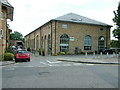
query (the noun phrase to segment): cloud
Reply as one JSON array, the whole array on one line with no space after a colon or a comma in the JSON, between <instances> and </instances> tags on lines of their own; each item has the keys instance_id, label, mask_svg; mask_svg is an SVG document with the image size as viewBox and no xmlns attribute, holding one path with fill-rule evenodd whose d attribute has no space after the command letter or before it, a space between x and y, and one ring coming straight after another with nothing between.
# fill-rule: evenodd
<instances>
[{"instance_id":1,"label":"cloud","mask_svg":"<svg viewBox=\"0 0 120 90\"><path fill-rule=\"evenodd\" d=\"M117 9L118 4L119 0L7 0L13 5L14 9L14 20L13 22L9 22L10 26L13 30L13 31L15 30L19 31L24 35L28 34L29 33L45 23L50 20L63 15L71 12L84 16L100 21L109 24L113 24L112 18L114 17L113 11Z\"/></svg>"}]
</instances>

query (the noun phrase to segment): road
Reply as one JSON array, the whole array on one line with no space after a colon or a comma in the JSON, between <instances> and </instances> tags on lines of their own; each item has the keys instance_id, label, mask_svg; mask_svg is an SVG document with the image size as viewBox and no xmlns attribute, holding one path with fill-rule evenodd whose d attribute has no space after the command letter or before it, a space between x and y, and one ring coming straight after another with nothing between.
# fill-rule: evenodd
<instances>
[{"instance_id":1,"label":"road","mask_svg":"<svg viewBox=\"0 0 120 90\"><path fill-rule=\"evenodd\" d=\"M71 62L67 62L57 61L54 59L57 57L46 56L48 57L36 57L32 55L31 58L31 62L20 62L13 65L8 65L3 67L2 70L2 88L118 88L118 65L103 65L85 64ZM60 56L59 58L61 58Z\"/></svg>"}]
</instances>

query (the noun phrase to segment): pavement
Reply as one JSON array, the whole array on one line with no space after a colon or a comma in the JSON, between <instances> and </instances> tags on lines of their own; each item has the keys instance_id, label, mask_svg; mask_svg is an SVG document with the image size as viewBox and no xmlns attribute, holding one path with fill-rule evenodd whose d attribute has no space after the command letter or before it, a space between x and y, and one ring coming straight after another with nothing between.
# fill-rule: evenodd
<instances>
[{"instance_id":1,"label":"pavement","mask_svg":"<svg viewBox=\"0 0 120 90\"><path fill-rule=\"evenodd\" d=\"M40 56L32 54L31 55L35 57L38 56L36 57L41 57L41 58L41 59L45 59L46 58L42 58L43 57L45 57L51 59L53 61L58 61L69 62L80 63L95 64L115 64L120 65L120 55L116 56L118 57L112 55L108 56L101 56L103 57L99 56L84 56L74 55L70 55L56 56ZM15 64L15 63L14 59L13 61L0 61L0 66L11 65L11 64Z\"/></svg>"},{"instance_id":2,"label":"pavement","mask_svg":"<svg viewBox=\"0 0 120 90\"><path fill-rule=\"evenodd\" d=\"M11 64L15 64L15 61L0 61L0 66L11 65Z\"/></svg>"}]
</instances>

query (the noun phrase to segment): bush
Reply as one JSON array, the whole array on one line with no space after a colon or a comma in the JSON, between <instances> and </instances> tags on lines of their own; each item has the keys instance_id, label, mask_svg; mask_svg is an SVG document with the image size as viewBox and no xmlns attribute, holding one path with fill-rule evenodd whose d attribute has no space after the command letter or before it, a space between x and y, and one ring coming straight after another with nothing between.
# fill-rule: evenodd
<instances>
[{"instance_id":1,"label":"bush","mask_svg":"<svg viewBox=\"0 0 120 90\"><path fill-rule=\"evenodd\" d=\"M41 50L41 48L37 50L39 54L40 56L41 54L42 48Z\"/></svg>"},{"instance_id":2,"label":"bush","mask_svg":"<svg viewBox=\"0 0 120 90\"><path fill-rule=\"evenodd\" d=\"M80 54L85 54L85 52L80 52Z\"/></svg>"},{"instance_id":3,"label":"bush","mask_svg":"<svg viewBox=\"0 0 120 90\"><path fill-rule=\"evenodd\" d=\"M68 51L67 55L73 55L73 53L69 53Z\"/></svg>"},{"instance_id":4,"label":"bush","mask_svg":"<svg viewBox=\"0 0 120 90\"><path fill-rule=\"evenodd\" d=\"M4 60L6 61L11 60L9 61L13 60L14 56L14 54L12 53L6 52L4 55Z\"/></svg>"},{"instance_id":5,"label":"bush","mask_svg":"<svg viewBox=\"0 0 120 90\"><path fill-rule=\"evenodd\" d=\"M64 52L59 52L56 54L61 55L66 55L68 53Z\"/></svg>"},{"instance_id":6,"label":"bush","mask_svg":"<svg viewBox=\"0 0 120 90\"><path fill-rule=\"evenodd\" d=\"M0 61L2 61L3 60L3 56L1 54L0 56Z\"/></svg>"},{"instance_id":7,"label":"bush","mask_svg":"<svg viewBox=\"0 0 120 90\"><path fill-rule=\"evenodd\" d=\"M52 56L56 56L58 55L53 53Z\"/></svg>"}]
</instances>

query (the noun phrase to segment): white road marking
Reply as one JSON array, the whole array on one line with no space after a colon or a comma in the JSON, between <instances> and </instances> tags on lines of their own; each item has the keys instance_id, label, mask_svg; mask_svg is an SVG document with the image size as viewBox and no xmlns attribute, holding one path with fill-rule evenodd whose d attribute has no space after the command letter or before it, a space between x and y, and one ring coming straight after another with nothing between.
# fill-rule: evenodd
<instances>
[{"instance_id":1,"label":"white road marking","mask_svg":"<svg viewBox=\"0 0 120 90\"><path fill-rule=\"evenodd\" d=\"M82 65L84 64L79 63L75 63L72 65L79 65L77 66Z\"/></svg>"},{"instance_id":2,"label":"white road marking","mask_svg":"<svg viewBox=\"0 0 120 90\"><path fill-rule=\"evenodd\" d=\"M62 61L50 62L52 61L47 60L48 63L53 64L57 63L61 63Z\"/></svg>"},{"instance_id":3,"label":"white road marking","mask_svg":"<svg viewBox=\"0 0 120 90\"><path fill-rule=\"evenodd\" d=\"M45 64L47 63L41 62L39 63Z\"/></svg>"},{"instance_id":4,"label":"white road marking","mask_svg":"<svg viewBox=\"0 0 120 90\"><path fill-rule=\"evenodd\" d=\"M53 66L53 65L42 62L39 62L45 65L52 66Z\"/></svg>"}]
</instances>

